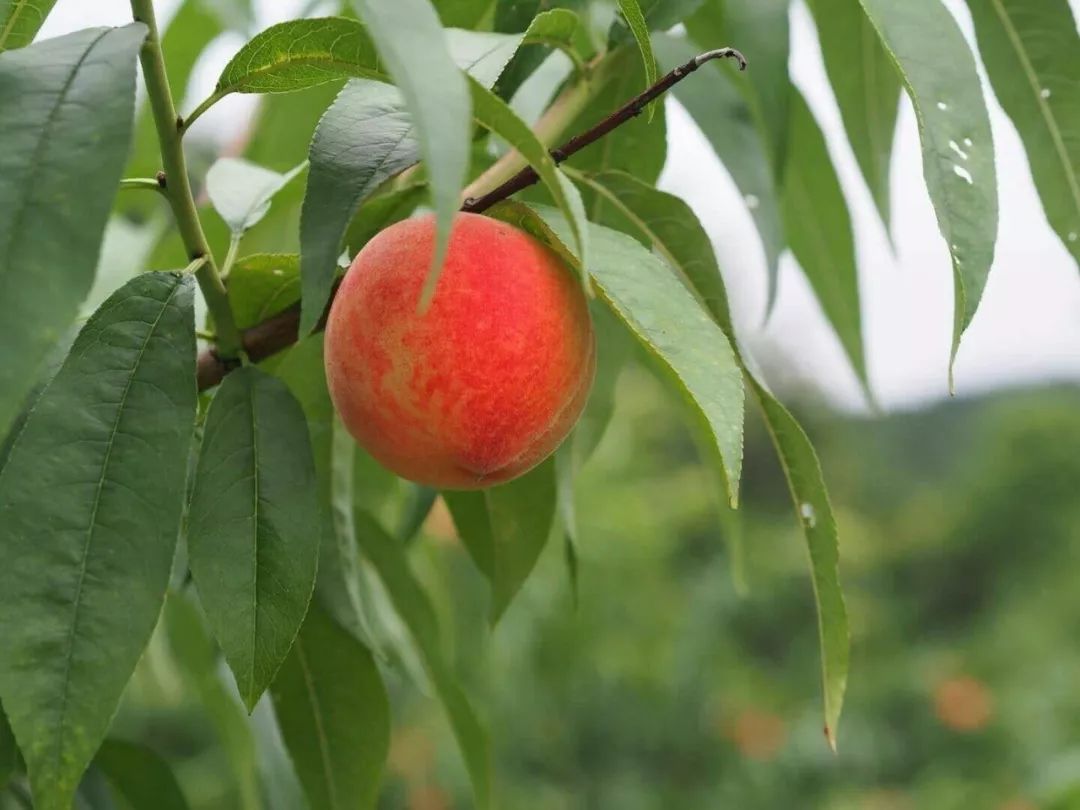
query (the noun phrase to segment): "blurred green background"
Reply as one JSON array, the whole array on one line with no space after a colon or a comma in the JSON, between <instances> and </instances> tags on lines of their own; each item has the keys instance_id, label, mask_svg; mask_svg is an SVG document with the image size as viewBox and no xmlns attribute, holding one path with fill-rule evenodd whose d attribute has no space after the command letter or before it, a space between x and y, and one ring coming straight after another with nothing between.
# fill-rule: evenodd
<instances>
[{"instance_id":1,"label":"blurred green background","mask_svg":"<svg viewBox=\"0 0 1080 810\"><path fill-rule=\"evenodd\" d=\"M413 561L434 594L458 668L492 729L500 807L516 810L699 808L828 808L834 810L1080 808L1080 593L1075 584L1080 542L1080 390L1059 388L1010 392L877 419L830 414L806 401L799 410L821 455L841 527L842 574L853 624L853 663L836 756L822 739L816 623L801 532L763 427L749 423L743 506L735 519L722 513L677 406L643 368L630 365L618 380L616 417L580 476L578 495L580 599L575 609L560 541L553 541L522 594L493 633L486 623L486 586L456 539L447 513L438 503L413 549ZM255 713L256 740L247 741L230 679L190 620L191 604L175 599L128 692L113 734L141 738L172 762L195 810L260 806L290 810L303 806L265 706ZM470 807L468 782L438 705L409 674L408 662L386 661L396 714L393 745L381 807L426 810Z\"/></svg>"}]
</instances>

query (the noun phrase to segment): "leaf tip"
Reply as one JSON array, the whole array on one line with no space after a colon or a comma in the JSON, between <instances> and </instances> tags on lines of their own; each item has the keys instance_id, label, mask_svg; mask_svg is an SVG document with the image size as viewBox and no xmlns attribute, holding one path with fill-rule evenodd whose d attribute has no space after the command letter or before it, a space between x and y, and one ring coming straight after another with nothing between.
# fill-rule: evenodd
<instances>
[{"instance_id":1,"label":"leaf tip","mask_svg":"<svg viewBox=\"0 0 1080 810\"><path fill-rule=\"evenodd\" d=\"M836 738L834 731L827 723L824 727L824 734L827 744L834 755L838 754Z\"/></svg>"}]
</instances>

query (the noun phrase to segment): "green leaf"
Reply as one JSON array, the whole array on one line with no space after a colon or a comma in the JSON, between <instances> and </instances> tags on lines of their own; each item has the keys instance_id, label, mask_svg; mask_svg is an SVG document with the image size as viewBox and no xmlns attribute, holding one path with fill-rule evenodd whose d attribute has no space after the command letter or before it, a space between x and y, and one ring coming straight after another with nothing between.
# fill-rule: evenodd
<instances>
[{"instance_id":1,"label":"green leaf","mask_svg":"<svg viewBox=\"0 0 1080 810\"><path fill-rule=\"evenodd\" d=\"M589 267L588 241L589 235L583 202L576 188L559 169L547 149L532 130L505 102L471 77L469 83L472 94L474 115L478 123L504 139L520 153L536 171L567 222L581 267Z\"/></svg>"},{"instance_id":2,"label":"green leaf","mask_svg":"<svg viewBox=\"0 0 1080 810\"><path fill-rule=\"evenodd\" d=\"M754 115L745 99L732 83L728 74L714 64L703 65L693 80L681 82L673 90L677 99L694 119L736 184L754 221L762 241L769 281L768 306L770 310L776 298L779 261L784 245L779 196L767 152L759 132L753 123ZM665 36L654 36L653 44L663 68L669 70L693 57L697 49L685 41Z\"/></svg>"},{"instance_id":3,"label":"green leaf","mask_svg":"<svg viewBox=\"0 0 1080 810\"><path fill-rule=\"evenodd\" d=\"M574 430L573 437L574 448L577 464L584 464L594 453L605 433L615 410L617 380L634 350L633 339L607 307L597 302L590 302L590 310L597 347L596 373L586 407Z\"/></svg>"},{"instance_id":4,"label":"green leaf","mask_svg":"<svg viewBox=\"0 0 1080 810\"><path fill-rule=\"evenodd\" d=\"M402 188L372 197L365 201L347 228L345 235L345 243L353 255L380 231L392 224L409 217L426 196L426 184L414 184Z\"/></svg>"},{"instance_id":5,"label":"green leaf","mask_svg":"<svg viewBox=\"0 0 1080 810\"><path fill-rule=\"evenodd\" d=\"M433 4L439 15L442 25L448 28L460 28L469 29L477 27L489 13L497 0L433 0Z\"/></svg>"},{"instance_id":6,"label":"green leaf","mask_svg":"<svg viewBox=\"0 0 1080 810\"><path fill-rule=\"evenodd\" d=\"M1019 0L968 0L983 61L995 94L1023 140L1034 180L1049 222L1075 260L1080 261L1080 80L1080 37L1068 0L1046 0L1036 3Z\"/></svg>"},{"instance_id":7,"label":"green leaf","mask_svg":"<svg viewBox=\"0 0 1080 810\"><path fill-rule=\"evenodd\" d=\"M55 4L56 0L9 0L5 8L0 8L0 51L20 48L30 44Z\"/></svg>"},{"instance_id":8,"label":"green leaf","mask_svg":"<svg viewBox=\"0 0 1080 810\"><path fill-rule=\"evenodd\" d=\"M975 313L993 260L998 224L997 182L991 128L973 56L956 21L939 0L910 0L901 4L888 0L859 0L897 68L913 104L922 142L924 176L940 229L950 251L954 273L955 309L949 384L960 338Z\"/></svg>"},{"instance_id":9,"label":"green leaf","mask_svg":"<svg viewBox=\"0 0 1080 810\"><path fill-rule=\"evenodd\" d=\"M517 49L513 59L504 69L495 88L497 95L506 100L512 99L524 82L548 57L550 48L557 48L567 55L579 72L584 69L583 57L593 53L587 30L578 14L566 8L554 8L539 13L532 19L523 35L519 35L519 43L521 47Z\"/></svg>"},{"instance_id":10,"label":"green leaf","mask_svg":"<svg viewBox=\"0 0 1080 810\"><path fill-rule=\"evenodd\" d=\"M774 174L778 181L782 178L789 122L789 86L788 65L790 50L789 21L789 0L705 0L703 6L685 22L690 39L704 51L732 44L751 56L751 68L742 73L730 66L722 67L745 95L768 145L767 149Z\"/></svg>"},{"instance_id":11,"label":"green leaf","mask_svg":"<svg viewBox=\"0 0 1080 810\"><path fill-rule=\"evenodd\" d=\"M38 376L49 350L71 323L92 284L98 250L128 149L134 104L135 57L147 30L141 23L115 29L90 29L0 54L0 109L19 112L0 116L0 296L7 312L0 322L0 436L6 433Z\"/></svg>"},{"instance_id":12,"label":"green leaf","mask_svg":"<svg viewBox=\"0 0 1080 810\"><path fill-rule=\"evenodd\" d=\"M414 539L431 513L439 494L437 490L417 484L410 484L402 513L400 523L397 529L397 538L404 543L409 543Z\"/></svg>"},{"instance_id":13,"label":"green leaf","mask_svg":"<svg viewBox=\"0 0 1080 810\"><path fill-rule=\"evenodd\" d=\"M240 49L226 65L219 77L213 94L219 98L231 93L270 93L291 92L350 77L384 78L386 73L367 28L359 21L343 18L331 17L293 20L273 25L256 35Z\"/></svg>"},{"instance_id":14,"label":"green leaf","mask_svg":"<svg viewBox=\"0 0 1080 810\"><path fill-rule=\"evenodd\" d=\"M304 162L283 175L242 159L227 157L218 159L210 168L206 177L206 192L215 209L229 227L234 236L238 237L261 220L269 210L273 196L307 167Z\"/></svg>"},{"instance_id":15,"label":"green leaf","mask_svg":"<svg viewBox=\"0 0 1080 810\"><path fill-rule=\"evenodd\" d=\"M296 254L273 254L259 253L242 257L235 262L226 283L237 328L246 329L283 311L300 299L300 257Z\"/></svg>"},{"instance_id":16,"label":"green leaf","mask_svg":"<svg viewBox=\"0 0 1080 810\"><path fill-rule=\"evenodd\" d=\"M218 671L218 651L205 626L203 617L192 593L188 594L170 593L166 601L164 616L167 638L173 659L186 684L190 685L202 704L206 717L214 729L228 760L240 797L240 806L245 810L262 810L256 774L256 753L247 717L234 690L228 687Z\"/></svg>"},{"instance_id":17,"label":"green leaf","mask_svg":"<svg viewBox=\"0 0 1080 810\"><path fill-rule=\"evenodd\" d=\"M657 71L656 62L652 49L648 27L638 0L618 0L618 5L625 21L632 33L641 55L645 77L645 89L655 83L657 79ZM652 119L654 105L650 105L648 117Z\"/></svg>"},{"instance_id":18,"label":"green leaf","mask_svg":"<svg viewBox=\"0 0 1080 810\"><path fill-rule=\"evenodd\" d=\"M19 754L15 739L6 715L1 704L0 707L0 792L6 788L18 765Z\"/></svg>"},{"instance_id":19,"label":"green leaf","mask_svg":"<svg viewBox=\"0 0 1080 810\"><path fill-rule=\"evenodd\" d=\"M636 339L666 381L685 404L712 463L723 473L732 507L738 503L738 485L742 464L743 418L743 386L741 368L728 337L683 284L678 281L665 262L629 236L595 224L590 226L590 239L594 247L590 275L600 297ZM550 232L548 240L566 242L564 225L549 207L532 207ZM502 219L506 210L525 207L518 203L504 203L488 212Z\"/></svg>"},{"instance_id":20,"label":"green leaf","mask_svg":"<svg viewBox=\"0 0 1080 810\"><path fill-rule=\"evenodd\" d=\"M343 456L356 445L340 428L328 393L323 360L323 335L319 334L302 339L273 363L273 373L286 383L304 411L313 452L320 510L318 530L320 537L319 559L314 598L336 621L369 647L374 643L360 582L360 561L351 520L352 488L342 480L345 468Z\"/></svg>"},{"instance_id":21,"label":"green leaf","mask_svg":"<svg viewBox=\"0 0 1080 810\"><path fill-rule=\"evenodd\" d=\"M689 16L694 13L701 4L703 0L642 0L641 5L650 29L656 31L664 31L682 22Z\"/></svg>"},{"instance_id":22,"label":"green leaf","mask_svg":"<svg viewBox=\"0 0 1080 810\"><path fill-rule=\"evenodd\" d=\"M444 491L442 495L448 506L461 539L477 567L487 578L493 589L492 618L496 622L531 571L549 535L555 502L550 462L545 462L540 468L521 479L522 486L501 492L496 491L512 486L515 482L485 491ZM521 510L524 504L538 509L540 525L528 525L530 516Z\"/></svg>"},{"instance_id":23,"label":"green leaf","mask_svg":"<svg viewBox=\"0 0 1080 810\"><path fill-rule=\"evenodd\" d=\"M527 474L507 483L476 493L447 492L443 493L462 540L479 569L488 577L492 588L491 620L496 624L533 569L550 535L556 511L556 485L554 457L550 457Z\"/></svg>"},{"instance_id":24,"label":"green leaf","mask_svg":"<svg viewBox=\"0 0 1080 810\"><path fill-rule=\"evenodd\" d=\"M362 551L375 568L391 599L396 610L406 625L420 652L426 669L446 712L453 732L461 749L473 786L475 805L481 810L491 808L491 759L487 735L455 678L444 655L435 611L426 593L411 571L402 545L390 536L367 514L357 510L356 517L357 538Z\"/></svg>"},{"instance_id":25,"label":"green leaf","mask_svg":"<svg viewBox=\"0 0 1080 810\"><path fill-rule=\"evenodd\" d=\"M312 452L303 411L284 383L254 367L245 367L226 376L209 407L190 508L188 534L189 565L209 623L235 676L242 698L250 712L282 663L303 621L314 586L318 553L320 516Z\"/></svg>"},{"instance_id":26,"label":"green leaf","mask_svg":"<svg viewBox=\"0 0 1080 810\"><path fill-rule=\"evenodd\" d=\"M135 743L114 739L105 740L93 762L102 772L112 787L133 810L188 810L189 806L171 768L163 758L149 748Z\"/></svg>"},{"instance_id":27,"label":"green leaf","mask_svg":"<svg viewBox=\"0 0 1080 810\"><path fill-rule=\"evenodd\" d=\"M336 260L340 252L342 238L359 203L386 180L419 160L420 151L417 135L397 88L378 82L357 80L346 85L321 120L312 140L309 155L311 165L301 218L301 272L303 292L300 334L309 334L324 313L337 270Z\"/></svg>"},{"instance_id":28,"label":"green leaf","mask_svg":"<svg viewBox=\"0 0 1080 810\"><path fill-rule=\"evenodd\" d=\"M193 278L164 272L138 275L107 300L82 329L67 360L37 402L0 473L0 546L9 551L8 563L0 571L0 622L5 628L4 656L0 660L0 693L27 764L39 810L68 810L80 776L105 734L124 687L156 623L167 585L185 497L188 456L196 410Z\"/></svg>"},{"instance_id":29,"label":"green leaf","mask_svg":"<svg viewBox=\"0 0 1080 810\"><path fill-rule=\"evenodd\" d=\"M759 383L747 376L758 401L781 462L808 547L820 635L825 715L825 735L831 747L836 749L837 729L847 683L850 643L846 609L839 581L838 566L839 559L837 527L817 456L806 434L786 409Z\"/></svg>"},{"instance_id":30,"label":"green leaf","mask_svg":"<svg viewBox=\"0 0 1080 810\"><path fill-rule=\"evenodd\" d=\"M422 302L430 300L448 248L451 228L468 166L471 131L469 88L451 58L443 29L428 0L353 0L359 15L369 27L390 75L401 92L416 128L429 181L432 203L437 223L436 244Z\"/></svg>"},{"instance_id":31,"label":"green leaf","mask_svg":"<svg viewBox=\"0 0 1080 810\"><path fill-rule=\"evenodd\" d=\"M557 499L557 509L560 523L564 538L564 554L573 602L576 607L579 600L578 576L579 560L577 551L578 531L574 494L575 460L574 435L557 450L554 459Z\"/></svg>"},{"instance_id":32,"label":"green leaf","mask_svg":"<svg viewBox=\"0 0 1080 810\"><path fill-rule=\"evenodd\" d=\"M571 175L592 189L610 204L598 224L624 231L657 250L687 287L730 337L733 333L725 286L716 260L711 241L690 207L680 198L657 189L624 172L609 171L591 175Z\"/></svg>"},{"instance_id":33,"label":"green leaf","mask_svg":"<svg viewBox=\"0 0 1080 810\"><path fill-rule=\"evenodd\" d=\"M494 565L495 545L486 496L483 491L443 491L441 494L450 512L457 532L474 563L490 583L494 577Z\"/></svg>"},{"instance_id":34,"label":"green leaf","mask_svg":"<svg viewBox=\"0 0 1080 810\"><path fill-rule=\"evenodd\" d=\"M788 142L787 166L782 197L782 207L788 241L826 316L832 325L868 397L872 400L862 339L860 305L854 238L851 219L839 180L832 163L823 134L801 94L792 86L791 132Z\"/></svg>"},{"instance_id":35,"label":"green leaf","mask_svg":"<svg viewBox=\"0 0 1080 810\"><path fill-rule=\"evenodd\" d=\"M318 606L313 604L291 651L270 689L283 739L313 810L339 810L374 807L390 741L390 710L385 687L370 651Z\"/></svg>"},{"instance_id":36,"label":"green leaf","mask_svg":"<svg viewBox=\"0 0 1080 810\"><path fill-rule=\"evenodd\" d=\"M890 225L890 192L889 171L901 89L900 78L872 25L859 5L848 0L808 0L815 19L826 70L839 106L848 140L886 228Z\"/></svg>"}]
</instances>

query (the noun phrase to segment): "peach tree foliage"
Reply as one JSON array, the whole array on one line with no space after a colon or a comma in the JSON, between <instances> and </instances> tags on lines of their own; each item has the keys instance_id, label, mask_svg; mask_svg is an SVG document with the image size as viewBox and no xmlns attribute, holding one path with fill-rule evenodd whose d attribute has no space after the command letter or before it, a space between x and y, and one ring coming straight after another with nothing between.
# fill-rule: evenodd
<instances>
[{"instance_id":1,"label":"peach tree foliage","mask_svg":"<svg viewBox=\"0 0 1080 810\"><path fill-rule=\"evenodd\" d=\"M245 0L184 0L167 26L158 27L151 0L131 0L132 23L34 40L54 2L5 0L0 9L0 446L0 786L43 810L65 810L103 787L137 808L188 806L169 765L142 742L110 737L110 724L138 660L158 627L230 743L245 807L259 807L267 792L246 760L259 730L275 726L289 756L281 764L313 810L375 806L393 722L384 678L389 661L413 661L417 680L443 705L480 808L498 806L490 745L479 713L457 679L434 604L410 566L409 548L439 493L490 592L492 622L504 614L552 537L565 544L570 589L576 587L574 475L596 447L614 407L618 371L636 350L678 398L716 481L719 525L738 504L745 408L758 410L774 443L806 543L820 632L826 740L835 748L849 656L836 524L815 450L794 416L774 397L737 340L719 265L705 230L685 202L655 187L667 150L663 102L646 103L577 150L556 147L608 118L621 105L704 51L731 45L747 54L749 71L712 61L672 87L743 194L767 259L770 307L780 255L791 250L869 397L851 219L821 128L788 73L788 0L619 0L618 10L587 0L353 0L330 16L292 20L256 32ZM599 372L586 413L560 451L522 478L481 492L437 492L394 479L364 458L334 417L322 370L321 321L343 266L376 232L424 207L434 213L438 237L424 297L433 295L456 209L486 211L555 248L589 291L599 342ZM1076 27L1066 0L968 0L991 86L981 86L973 54L942 0L808 0L849 144L885 226L889 224L889 164L901 92L915 108L927 188L950 253L956 293L952 356L974 315L992 263L997 227L997 184L985 92L993 92L1020 132L1050 224L1074 257L1080 240L1080 82ZM261 96L253 125L229 134L232 156L216 155L197 125L202 114L232 93ZM245 37L205 101L184 107L193 66L210 41L226 30ZM236 686L218 677L223 660Z\"/></svg>"}]
</instances>

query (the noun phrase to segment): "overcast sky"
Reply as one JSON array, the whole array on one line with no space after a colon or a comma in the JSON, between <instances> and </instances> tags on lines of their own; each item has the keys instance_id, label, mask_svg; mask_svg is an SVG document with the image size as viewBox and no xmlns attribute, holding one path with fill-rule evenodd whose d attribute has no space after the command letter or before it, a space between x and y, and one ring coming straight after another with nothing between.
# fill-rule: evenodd
<instances>
[{"instance_id":1,"label":"overcast sky","mask_svg":"<svg viewBox=\"0 0 1080 810\"><path fill-rule=\"evenodd\" d=\"M892 163L893 253L844 135L839 113L825 75L811 17L800 0L793 7L791 72L824 130L852 212L858 252L864 328L872 386L886 410L912 407L947 396L947 368L952 318L952 278L948 251L939 233L922 176L921 155L914 113L904 97ZM980 308L962 343L955 369L958 395L973 395L992 388L1051 380L1080 381L1080 272L1045 220L1017 133L991 95L989 101L997 159L1001 216L995 262ZM669 158L660 185L690 201L716 244L743 341L761 357L783 355L801 379L812 380L833 403L858 408L860 399L855 379L808 286L788 256L782 261L777 308L764 328L765 276L763 253L749 214L737 201L736 188L687 114L669 99ZM60 0L41 36L53 36L91 25L122 24L130 18L127 0L97 0L92 4ZM241 43L235 36L215 43L194 76L199 97L210 91L218 70ZM260 27L288 17L304 3L292 0L258 1ZM234 117L251 99L231 98L232 107L208 114L205 126ZM944 0L972 42L971 21L962 0ZM177 0L158 0L159 16L167 20ZM1076 13L1080 0L1070 0Z\"/></svg>"}]
</instances>

